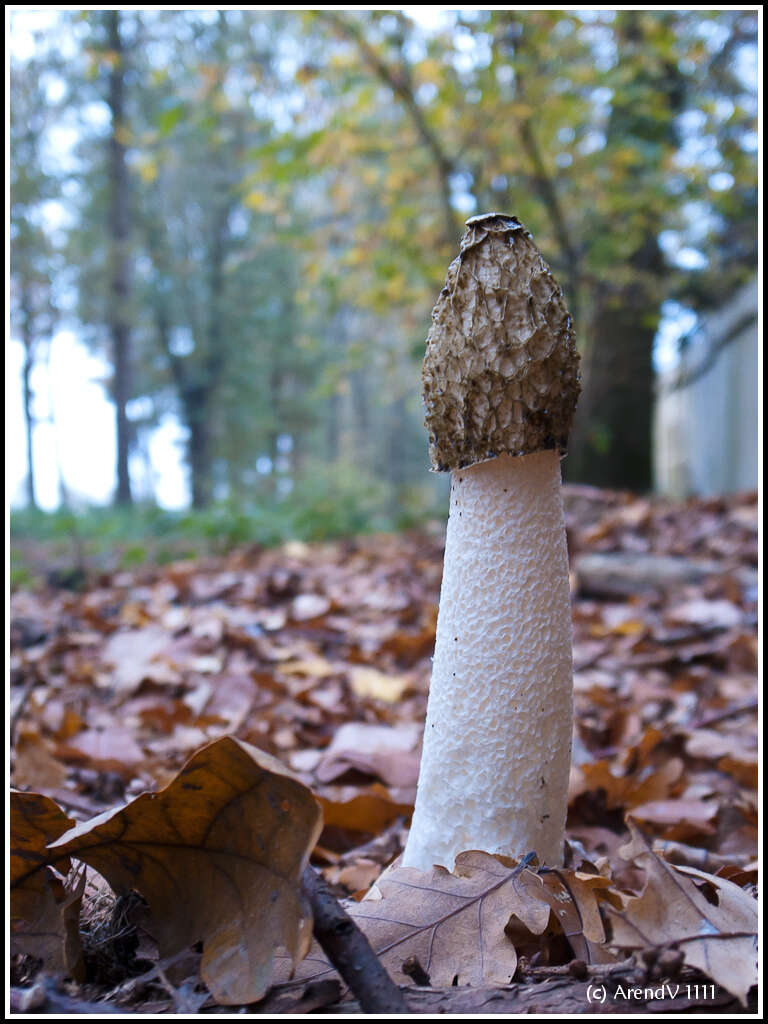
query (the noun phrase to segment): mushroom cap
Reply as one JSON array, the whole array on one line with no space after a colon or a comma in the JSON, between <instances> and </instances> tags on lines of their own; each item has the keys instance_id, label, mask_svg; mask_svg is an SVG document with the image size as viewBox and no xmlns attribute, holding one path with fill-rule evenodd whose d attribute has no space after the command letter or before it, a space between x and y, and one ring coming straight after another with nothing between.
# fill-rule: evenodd
<instances>
[{"instance_id":1,"label":"mushroom cap","mask_svg":"<svg viewBox=\"0 0 768 1024\"><path fill-rule=\"evenodd\" d=\"M430 439L430 459L434 471L456 470L504 454L516 456L552 448L564 451L580 389L579 358L575 345L573 327L561 290L526 229L516 217L491 212L468 219L459 254L449 266L446 281L433 310L422 372L423 396Z\"/></svg>"}]
</instances>

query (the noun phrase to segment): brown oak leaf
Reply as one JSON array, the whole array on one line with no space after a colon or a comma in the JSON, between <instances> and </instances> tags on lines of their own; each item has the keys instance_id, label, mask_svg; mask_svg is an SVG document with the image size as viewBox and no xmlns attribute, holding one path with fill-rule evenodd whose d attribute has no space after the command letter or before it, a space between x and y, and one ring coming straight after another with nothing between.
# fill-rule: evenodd
<instances>
[{"instance_id":1,"label":"brown oak leaf","mask_svg":"<svg viewBox=\"0 0 768 1024\"><path fill-rule=\"evenodd\" d=\"M401 866L398 860L385 870L361 902L345 901L345 909L365 935L395 982L405 986L413 983L402 970L403 961L415 956L429 976L432 987L459 985L509 984L518 964L514 945L504 930L514 914L530 932L538 935L546 929L550 915L550 908L527 883L526 875L537 876L512 860L472 850L458 856L453 874L438 866L427 872ZM304 981L329 976L334 972L316 943L296 974ZM279 964L275 982L286 981L285 964Z\"/></svg>"},{"instance_id":2,"label":"brown oak leaf","mask_svg":"<svg viewBox=\"0 0 768 1024\"><path fill-rule=\"evenodd\" d=\"M202 977L218 1003L248 1003L261 998L269 985L275 946L285 947L295 963L305 955L311 939L311 915L300 890L300 879L321 828L321 811L311 792L271 756L227 736L199 750L163 791L144 794L121 809L107 812L70 830L50 848L58 854L76 857L99 871L116 891L138 890L152 909L155 937L163 958L203 940Z\"/></svg>"},{"instance_id":3,"label":"brown oak leaf","mask_svg":"<svg viewBox=\"0 0 768 1024\"><path fill-rule=\"evenodd\" d=\"M634 823L628 818L632 839L620 852L623 857L640 865L646 871L646 884L640 896L629 899L622 910L606 908L612 927L611 945L628 950L674 945L682 952L686 963L701 970L745 1005L749 990L757 981L757 901L729 880L689 867L676 867L658 856ZM695 883L694 879L707 883L717 902L712 901Z\"/></svg>"},{"instance_id":4,"label":"brown oak leaf","mask_svg":"<svg viewBox=\"0 0 768 1024\"><path fill-rule=\"evenodd\" d=\"M66 856L57 857L53 863L47 845L75 824L53 800L40 794L11 791L10 798L10 913L11 945L14 951L29 953L43 960L50 971L79 975L82 955L78 928L79 910L83 890L84 874L72 888L67 886L63 877L69 872L71 864Z\"/></svg>"}]
</instances>

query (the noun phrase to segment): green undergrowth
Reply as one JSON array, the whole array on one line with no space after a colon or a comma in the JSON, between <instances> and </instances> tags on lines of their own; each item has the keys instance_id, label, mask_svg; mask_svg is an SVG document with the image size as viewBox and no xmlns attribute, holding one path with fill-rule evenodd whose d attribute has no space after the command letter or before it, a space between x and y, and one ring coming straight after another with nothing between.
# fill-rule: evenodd
<instances>
[{"instance_id":1,"label":"green undergrowth","mask_svg":"<svg viewBox=\"0 0 768 1024\"><path fill-rule=\"evenodd\" d=\"M319 541L376 532L392 532L416 526L439 514L444 500L434 488L403 490L394 498L389 488L367 481L325 476L325 481L301 481L287 497L235 502L221 502L204 509L166 510L152 504L137 504L130 508L86 507L48 512L28 509L11 512L11 587L32 587L47 582L76 589L94 574L225 553L236 547L251 545L272 547L290 540Z\"/></svg>"}]
</instances>

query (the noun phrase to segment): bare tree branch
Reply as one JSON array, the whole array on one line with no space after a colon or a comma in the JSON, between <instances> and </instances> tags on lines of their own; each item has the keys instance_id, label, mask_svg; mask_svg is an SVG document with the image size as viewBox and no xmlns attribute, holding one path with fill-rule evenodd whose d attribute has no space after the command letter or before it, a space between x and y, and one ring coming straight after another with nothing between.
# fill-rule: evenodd
<instances>
[{"instance_id":1,"label":"bare tree branch","mask_svg":"<svg viewBox=\"0 0 768 1024\"><path fill-rule=\"evenodd\" d=\"M342 34L353 41L358 47L363 57L377 75L392 91L399 98L410 117L419 137L431 155L438 173L445 226L445 239L447 244L455 245L460 230L451 200L450 176L456 171L454 161L449 157L437 136L430 127L417 101L405 70L398 71L390 67L379 55L366 39L358 27L331 10L323 15Z\"/></svg>"},{"instance_id":2,"label":"bare tree branch","mask_svg":"<svg viewBox=\"0 0 768 1024\"><path fill-rule=\"evenodd\" d=\"M303 886L312 907L315 937L333 965L358 999L363 1013L408 1014L409 1010L401 993L377 957L366 938L333 895L321 875L308 866L303 875Z\"/></svg>"}]
</instances>

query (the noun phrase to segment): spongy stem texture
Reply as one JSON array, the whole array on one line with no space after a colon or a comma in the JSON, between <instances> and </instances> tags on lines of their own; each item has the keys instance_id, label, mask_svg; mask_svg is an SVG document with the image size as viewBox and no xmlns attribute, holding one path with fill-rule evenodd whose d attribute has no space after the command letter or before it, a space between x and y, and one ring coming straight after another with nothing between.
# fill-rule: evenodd
<instances>
[{"instance_id":1,"label":"spongy stem texture","mask_svg":"<svg viewBox=\"0 0 768 1024\"><path fill-rule=\"evenodd\" d=\"M555 866L562 863L572 729L572 629L566 542L562 504L559 454L551 450L518 457L505 455L453 473L436 641L415 813L402 863L427 871L434 863L451 870L459 852L475 849L517 857L535 850L541 862Z\"/></svg>"}]
</instances>

